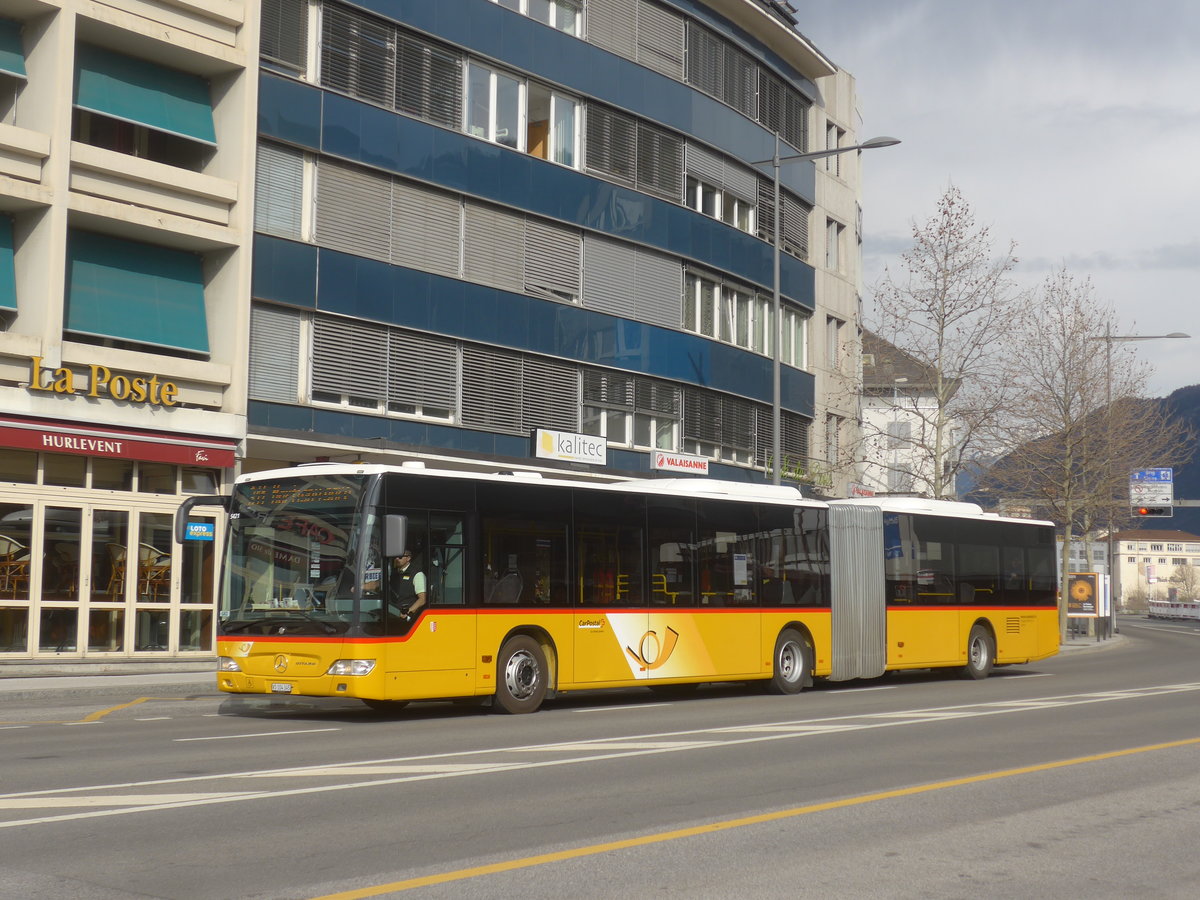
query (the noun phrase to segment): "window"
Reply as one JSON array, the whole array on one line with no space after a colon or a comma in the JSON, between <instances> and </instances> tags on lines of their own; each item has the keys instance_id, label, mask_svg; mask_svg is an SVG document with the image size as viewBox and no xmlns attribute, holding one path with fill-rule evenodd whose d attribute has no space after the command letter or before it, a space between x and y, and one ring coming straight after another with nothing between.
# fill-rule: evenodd
<instances>
[{"instance_id":1,"label":"window","mask_svg":"<svg viewBox=\"0 0 1200 900\"><path fill-rule=\"evenodd\" d=\"M585 369L582 374L581 431L586 434L605 437L611 445L672 451L678 447L680 392L678 387L649 379L616 373Z\"/></svg>"},{"instance_id":2,"label":"window","mask_svg":"<svg viewBox=\"0 0 1200 900\"><path fill-rule=\"evenodd\" d=\"M827 414L825 422L825 453L827 463L831 466L837 465L840 460L840 435L843 418L832 414Z\"/></svg>"},{"instance_id":3,"label":"window","mask_svg":"<svg viewBox=\"0 0 1200 900\"><path fill-rule=\"evenodd\" d=\"M830 218L826 224L826 267L832 271L843 271L843 255L841 246L844 230L844 226Z\"/></svg>"},{"instance_id":4,"label":"window","mask_svg":"<svg viewBox=\"0 0 1200 900\"><path fill-rule=\"evenodd\" d=\"M771 355L771 301L744 288L688 272L682 311L682 326L685 330L751 350L764 355ZM807 327L800 320L804 316L788 308L784 313L784 340L782 354L785 361L792 365L800 365L803 360L804 333Z\"/></svg>"},{"instance_id":5,"label":"window","mask_svg":"<svg viewBox=\"0 0 1200 900\"><path fill-rule=\"evenodd\" d=\"M522 131L525 83L515 77L493 70L474 61L468 65L467 88L467 131L471 135L518 150L524 150Z\"/></svg>"},{"instance_id":6,"label":"window","mask_svg":"<svg viewBox=\"0 0 1200 900\"><path fill-rule=\"evenodd\" d=\"M845 131L832 124L827 122L826 137L826 150L833 150L839 148L844 140ZM841 177L841 162L842 154L835 154L825 158L826 170L837 176Z\"/></svg>"},{"instance_id":7,"label":"window","mask_svg":"<svg viewBox=\"0 0 1200 900\"><path fill-rule=\"evenodd\" d=\"M827 317L826 324L826 366L830 369L836 369L840 367L842 352L842 332L844 324L841 320L831 317Z\"/></svg>"},{"instance_id":8,"label":"window","mask_svg":"<svg viewBox=\"0 0 1200 900\"><path fill-rule=\"evenodd\" d=\"M502 6L522 14L567 34L578 36L582 19L581 10L581 3L574 0L492 0Z\"/></svg>"},{"instance_id":9,"label":"window","mask_svg":"<svg viewBox=\"0 0 1200 900\"><path fill-rule=\"evenodd\" d=\"M578 101L536 83L530 83L528 87L528 127L526 144L529 154L570 167L577 167L579 156L579 106Z\"/></svg>"},{"instance_id":10,"label":"window","mask_svg":"<svg viewBox=\"0 0 1200 900\"><path fill-rule=\"evenodd\" d=\"M598 173L624 184L678 202L683 200L684 141L681 137L617 111L597 104L588 104L586 134L586 167L590 171Z\"/></svg>"},{"instance_id":11,"label":"window","mask_svg":"<svg viewBox=\"0 0 1200 900\"><path fill-rule=\"evenodd\" d=\"M689 175L686 180L684 204L709 217L717 219L742 231L754 234L754 204L735 195L719 187Z\"/></svg>"},{"instance_id":12,"label":"window","mask_svg":"<svg viewBox=\"0 0 1200 900\"><path fill-rule=\"evenodd\" d=\"M756 407L748 401L710 391L685 389L684 394L682 449L686 452L718 460L747 465L754 463L756 440Z\"/></svg>"},{"instance_id":13,"label":"window","mask_svg":"<svg viewBox=\"0 0 1200 900\"><path fill-rule=\"evenodd\" d=\"M1183 558L1173 558L1171 564L1175 566L1184 566L1188 565L1187 559Z\"/></svg>"},{"instance_id":14,"label":"window","mask_svg":"<svg viewBox=\"0 0 1200 900\"><path fill-rule=\"evenodd\" d=\"M308 0L263 0L260 30L260 54L264 60L286 69L303 73L307 57Z\"/></svg>"},{"instance_id":15,"label":"window","mask_svg":"<svg viewBox=\"0 0 1200 900\"><path fill-rule=\"evenodd\" d=\"M892 450L908 449L911 445L911 431L912 423L905 421L894 421L887 424L887 449Z\"/></svg>"},{"instance_id":16,"label":"window","mask_svg":"<svg viewBox=\"0 0 1200 900\"><path fill-rule=\"evenodd\" d=\"M75 90L72 139L90 145L183 168L200 171L210 158L216 142L208 81L197 76L87 44L80 44L76 50Z\"/></svg>"},{"instance_id":17,"label":"window","mask_svg":"<svg viewBox=\"0 0 1200 900\"><path fill-rule=\"evenodd\" d=\"M782 308L782 336L780 354L781 362L802 369L807 368L807 340L808 314L800 310L786 305ZM761 303L766 304L765 298Z\"/></svg>"}]
</instances>

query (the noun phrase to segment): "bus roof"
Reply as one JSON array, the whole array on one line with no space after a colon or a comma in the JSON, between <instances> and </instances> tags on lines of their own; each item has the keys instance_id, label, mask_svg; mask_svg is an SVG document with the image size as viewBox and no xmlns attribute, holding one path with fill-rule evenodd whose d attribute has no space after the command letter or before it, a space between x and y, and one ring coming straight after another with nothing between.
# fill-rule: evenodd
<instances>
[{"instance_id":1,"label":"bus roof","mask_svg":"<svg viewBox=\"0 0 1200 900\"><path fill-rule=\"evenodd\" d=\"M829 501L830 505L863 506L875 506L886 512L908 513L969 518L980 518L1024 524L1054 525L1048 521L1027 518L1007 517L985 511L978 504L959 501L937 500L910 496L898 497L876 496L867 498L859 498Z\"/></svg>"},{"instance_id":2,"label":"bus roof","mask_svg":"<svg viewBox=\"0 0 1200 900\"><path fill-rule=\"evenodd\" d=\"M499 471L490 473L477 471L430 468L422 464L407 463L399 465L372 463L346 463L323 462L303 464L299 466L260 471L239 476L238 484L268 479L300 477L313 474L334 475L379 474L390 473L439 478L451 478L481 482L504 482L551 486L564 486L586 490L656 494L749 502L767 502L789 505L825 506L821 501L804 498L800 490L794 487L699 478L641 478L610 482L580 481L564 478L544 477L540 472L520 471Z\"/></svg>"}]
</instances>

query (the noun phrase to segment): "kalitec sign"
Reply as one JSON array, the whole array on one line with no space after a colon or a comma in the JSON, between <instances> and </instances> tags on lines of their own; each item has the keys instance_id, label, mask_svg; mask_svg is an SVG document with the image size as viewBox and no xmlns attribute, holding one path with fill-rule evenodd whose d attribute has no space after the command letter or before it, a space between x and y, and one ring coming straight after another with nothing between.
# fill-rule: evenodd
<instances>
[{"instance_id":1,"label":"kalitec sign","mask_svg":"<svg viewBox=\"0 0 1200 900\"><path fill-rule=\"evenodd\" d=\"M67 395L80 395L95 398L103 396L117 400L171 407L176 405L179 390L176 384L168 381L160 381L157 374L141 375L115 374L103 365L93 364L87 365L87 376L82 376L69 367L50 368L43 366L42 357L31 357L29 392L48 392Z\"/></svg>"},{"instance_id":2,"label":"kalitec sign","mask_svg":"<svg viewBox=\"0 0 1200 900\"><path fill-rule=\"evenodd\" d=\"M539 458L578 462L594 465L605 465L607 461L607 443L604 437L555 431L546 429L536 429L533 435L534 455Z\"/></svg>"}]
</instances>

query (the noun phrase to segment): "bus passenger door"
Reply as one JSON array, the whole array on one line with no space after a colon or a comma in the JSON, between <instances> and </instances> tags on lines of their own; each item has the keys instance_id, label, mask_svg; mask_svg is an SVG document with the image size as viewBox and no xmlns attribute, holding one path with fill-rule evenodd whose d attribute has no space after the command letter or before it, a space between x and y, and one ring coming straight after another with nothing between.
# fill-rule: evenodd
<instances>
[{"instance_id":1,"label":"bus passenger door","mask_svg":"<svg viewBox=\"0 0 1200 900\"><path fill-rule=\"evenodd\" d=\"M646 653L647 615L641 560L641 529L614 522L593 521L579 524L576 545L576 583L573 588L574 668L570 678L579 683L627 682L647 678L642 654Z\"/></svg>"}]
</instances>

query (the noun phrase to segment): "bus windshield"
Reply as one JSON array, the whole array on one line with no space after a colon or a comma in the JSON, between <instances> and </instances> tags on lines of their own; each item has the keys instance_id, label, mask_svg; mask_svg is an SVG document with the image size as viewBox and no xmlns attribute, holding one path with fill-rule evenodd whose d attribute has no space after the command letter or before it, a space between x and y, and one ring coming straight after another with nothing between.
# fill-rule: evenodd
<instances>
[{"instance_id":1,"label":"bus windshield","mask_svg":"<svg viewBox=\"0 0 1200 900\"><path fill-rule=\"evenodd\" d=\"M222 634L304 634L327 635L347 632L353 621L357 595L362 587L378 586L381 562L378 553L361 552L355 539L364 510L364 493L372 482L363 475L313 475L243 483L236 488L230 513L229 543L219 615Z\"/></svg>"}]
</instances>

